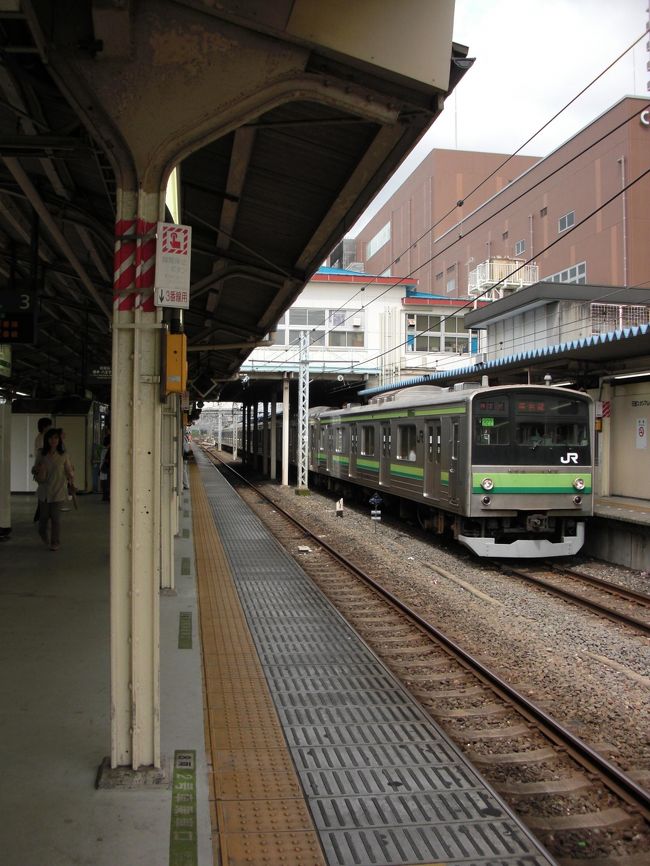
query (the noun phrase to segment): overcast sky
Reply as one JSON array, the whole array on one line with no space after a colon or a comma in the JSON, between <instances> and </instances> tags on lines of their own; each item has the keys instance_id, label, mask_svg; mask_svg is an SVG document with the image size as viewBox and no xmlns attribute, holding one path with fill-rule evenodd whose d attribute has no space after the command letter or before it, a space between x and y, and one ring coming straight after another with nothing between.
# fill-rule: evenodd
<instances>
[{"instance_id":1,"label":"overcast sky","mask_svg":"<svg viewBox=\"0 0 650 866\"><path fill-rule=\"evenodd\" d=\"M469 48L468 56L477 59L445 104L442 114L347 236L354 236L433 147L512 153L645 32L648 19L648 0L472 0L456 0L453 39ZM647 86L650 76L646 68L650 55L646 50L647 34L638 44L549 127L522 150L523 154L545 156L626 95L650 96Z\"/></svg>"}]
</instances>

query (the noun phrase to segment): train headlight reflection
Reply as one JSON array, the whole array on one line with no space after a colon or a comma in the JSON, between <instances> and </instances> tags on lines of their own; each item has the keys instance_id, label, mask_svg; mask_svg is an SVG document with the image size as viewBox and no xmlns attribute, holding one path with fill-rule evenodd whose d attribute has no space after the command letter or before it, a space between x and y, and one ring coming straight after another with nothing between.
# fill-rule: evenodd
<instances>
[{"instance_id":1,"label":"train headlight reflection","mask_svg":"<svg viewBox=\"0 0 650 866\"><path fill-rule=\"evenodd\" d=\"M481 486L484 490L488 491L492 490L494 486L494 482L491 478L487 477L488 478L484 478L481 482Z\"/></svg>"},{"instance_id":2,"label":"train headlight reflection","mask_svg":"<svg viewBox=\"0 0 650 866\"><path fill-rule=\"evenodd\" d=\"M573 485L575 489L580 491L584 490L585 486L585 482L583 478L577 478L573 481Z\"/></svg>"}]
</instances>

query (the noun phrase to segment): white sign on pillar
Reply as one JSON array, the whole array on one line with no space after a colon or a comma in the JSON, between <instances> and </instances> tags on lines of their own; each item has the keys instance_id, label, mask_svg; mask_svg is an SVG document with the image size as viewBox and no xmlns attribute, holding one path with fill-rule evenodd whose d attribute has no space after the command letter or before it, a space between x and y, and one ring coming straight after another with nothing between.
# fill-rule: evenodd
<instances>
[{"instance_id":1,"label":"white sign on pillar","mask_svg":"<svg viewBox=\"0 0 650 866\"><path fill-rule=\"evenodd\" d=\"M647 449L648 445L648 423L647 418L638 418L636 425L636 449Z\"/></svg>"},{"instance_id":2,"label":"white sign on pillar","mask_svg":"<svg viewBox=\"0 0 650 866\"><path fill-rule=\"evenodd\" d=\"M154 297L156 306L189 309L190 303L191 227L183 225L159 222L157 228L156 260L155 267Z\"/></svg>"}]
</instances>

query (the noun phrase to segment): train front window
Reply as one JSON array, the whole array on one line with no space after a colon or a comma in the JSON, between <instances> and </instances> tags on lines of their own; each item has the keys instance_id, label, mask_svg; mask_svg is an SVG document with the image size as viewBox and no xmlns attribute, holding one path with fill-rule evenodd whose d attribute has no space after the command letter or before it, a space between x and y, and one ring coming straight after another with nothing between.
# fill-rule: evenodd
<instances>
[{"instance_id":1,"label":"train front window","mask_svg":"<svg viewBox=\"0 0 650 866\"><path fill-rule=\"evenodd\" d=\"M473 462L478 463L512 466L536 464L564 465L569 461L578 465L588 465L591 459L589 443L589 402L581 397L540 391L520 392L513 390L507 394L477 395L473 403Z\"/></svg>"},{"instance_id":2,"label":"train front window","mask_svg":"<svg viewBox=\"0 0 650 866\"><path fill-rule=\"evenodd\" d=\"M500 395L495 397L489 396L482 396L474 401L474 445L479 446L507 446L510 442L510 424L509 401L507 396Z\"/></svg>"}]
</instances>

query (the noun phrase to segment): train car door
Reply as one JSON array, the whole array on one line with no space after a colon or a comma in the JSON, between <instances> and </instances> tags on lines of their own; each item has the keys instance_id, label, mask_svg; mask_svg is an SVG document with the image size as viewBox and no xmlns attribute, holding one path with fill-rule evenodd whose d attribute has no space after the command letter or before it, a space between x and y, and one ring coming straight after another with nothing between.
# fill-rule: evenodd
<instances>
[{"instance_id":1,"label":"train car door","mask_svg":"<svg viewBox=\"0 0 650 866\"><path fill-rule=\"evenodd\" d=\"M426 423L425 434L424 485L424 493L427 498L440 499L441 479L441 452L442 430L440 419Z\"/></svg>"},{"instance_id":2,"label":"train car door","mask_svg":"<svg viewBox=\"0 0 650 866\"><path fill-rule=\"evenodd\" d=\"M391 427L390 422L381 422L381 453L380 466L379 483L387 486L390 482L391 441Z\"/></svg>"},{"instance_id":3,"label":"train car door","mask_svg":"<svg viewBox=\"0 0 650 866\"><path fill-rule=\"evenodd\" d=\"M449 478L449 505L458 505L459 467L459 444L460 424L458 419L452 419L451 428Z\"/></svg>"},{"instance_id":4,"label":"train car door","mask_svg":"<svg viewBox=\"0 0 650 866\"><path fill-rule=\"evenodd\" d=\"M356 469L358 449L358 430L357 425L354 421L350 426L349 453L349 461L348 472L350 477L356 477Z\"/></svg>"}]
</instances>

